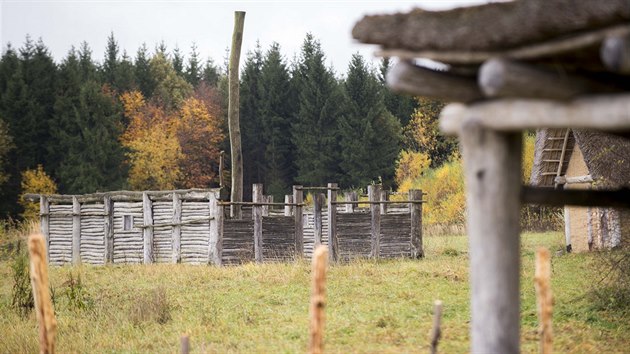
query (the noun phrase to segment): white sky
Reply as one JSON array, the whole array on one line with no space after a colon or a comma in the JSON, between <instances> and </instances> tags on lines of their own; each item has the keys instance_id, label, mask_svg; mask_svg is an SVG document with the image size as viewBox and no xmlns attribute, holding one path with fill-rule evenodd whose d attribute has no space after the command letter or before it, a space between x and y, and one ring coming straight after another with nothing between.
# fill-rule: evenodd
<instances>
[{"instance_id":1,"label":"white sky","mask_svg":"<svg viewBox=\"0 0 630 354\"><path fill-rule=\"evenodd\" d=\"M484 0L357 1L193 1L149 1L135 0L131 1L115 0L110 1L0 0L0 43L3 50L9 42L15 47L20 47L28 33L35 40L41 37L57 61L61 61L73 44L77 48L82 41L87 41L91 48L95 59L102 60L108 35L112 30L120 47L134 57L139 46L145 41L151 52L160 41L164 41L170 51L177 45L183 54L188 55L192 43L196 43L202 58L212 57L217 65L222 65L226 47L230 46L234 11L246 11L242 57L255 47L257 38L265 51L273 41L278 42L287 60L291 60L294 53L298 53L306 33L310 32L320 41L327 56L327 62L333 66L337 73L345 73L351 54L358 52L369 58L375 49L371 46L355 43L351 36L352 26L365 14L405 12L417 7L436 10L488 2Z\"/></svg>"}]
</instances>

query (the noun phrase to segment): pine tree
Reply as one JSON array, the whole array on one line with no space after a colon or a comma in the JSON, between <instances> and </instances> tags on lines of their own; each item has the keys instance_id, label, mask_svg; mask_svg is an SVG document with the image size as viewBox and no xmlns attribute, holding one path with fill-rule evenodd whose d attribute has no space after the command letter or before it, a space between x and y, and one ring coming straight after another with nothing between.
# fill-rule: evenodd
<instances>
[{"instance_id":1,"label":"pine tree","mask_svg":"<svg viewBox=\"0 0 630 354\"><path fill-rule=\"evenodd\" d=\"M102 66L102 74L103 82L107 84L113 88L117 88L118 70L120 63L118 57L119 48L112 31L108 38L107 45L105 55L105 59Z\"/></svg>"},{"instance_id":2,"label":"pine tree","mask_svg":"<svg viewBox=\"0 0 630 354\"><path fill-rule=\"evenodd\" d=\"M161 105L167 110L178 109L183 100L192 94L192 86L176 73L171 63L161 53L157 53L150 61L150 74L156 85L153 94L152 100Z\"/></svg>"},{"instance_id":3,"label":"pine tree","mask_svg":"<svg viewBox=\"0 0 630 354\"><path fill-rule=\"evenodd\" d=\"M218 82L220 78L220 74L219 70L216 66L211 58L208 58L204 66L202 76L202 80L206 82L210 86L217 86Z\"/></svg>"},{"instance_id":4,"label":"pine tree","mask_svg":"<svg viewBox=\"0 0 630 354\"><path fill-rule=\"evenodd\" d=\"M345 93L349 100L349 111L340 121L340 129L342 153L341 167L344 173L342 185L356 187L363 186L380 179L386 185L392 185L395 169L395 162L399 152L400 130L400 125L397 121L386 109L383 102L382 91L377 79L369 69L362 56L356 54L352 57L344 85Z\"/></svg>"},{"instance_id":5,"label":"pine tree","mask_svg":"<svg viewBox=\"0 0 630 354\"><path fill-rule=\"evenodd\" d=\"M190 83L193 87L197 87L201 79L201 69L199 59L199 55L197 51L197 46L193 43L191 47L191 50L188 62L186 68L185 77L188 83Z\"/></svg>"},{"instance_id":6,"label":"pine tree","mask_svg":"<svg viewBox=\"0 0 630 354\"><path fill-rule=\"evenodd\" d=\"M172 65L176 73L180 76L184 77L184 59L178 47L176 46L172 54Z\"/></svg>"},{"instance_id":7,"label":"pine tree","mask_svg":"<svg viewBox=\"0 0 630 354\"><path fill-rule=\"evenodd\" d=\"M339 139L337 123L343 114L344 105L343 92L339 89L338 84L332 72L324 64L325 57L320 44L311 34L307 34L302 47L300 58L295 71L293 86L299 93L298 98L299 106L292 129L293 140L296 150L297 181L310 185L323 185L327 182L338 181L342 175L339 167L340 155Z\"/></svg>"},{"instance_id":8,"label":"pine tree","mask_svg":"<svg viewBox=\"0 0 630 354\"><path fill-rule=\"evenodd\" d=\"M144 97L151 97L155 88L156 83L150 72L150 67L148 55L148 50L145 43L138 49L135 60L135 81L137 84Z\"/></svg>"},{"instance_id":9,"label":"pine tree","mask_svg":"<svg viewBox=\"0 0 630 354\"><path fill-rule=\"evenodd\" d=\"M280 48L277 43L273 43L265 55L262 65L259 83L259 88L261 103L259 110L259 115L262 122L262 134L266 145L264 152L265 169L264 182L267 188L267 193L275 196L280 201L283 195L289 193L291 184L295 173L293 165L293 144L291 138L291 117L293 113L289 104L290 90L290 79L288 70L280 52Z\"/></svg>"},{"instance_id":10,"label":"pine tree","mask_svg":"<svg viewBox=\"0 0 630 354\"><path fill-rule=\"evenodd\" d=\"M116 84L116 88L119 94L120 93L132 90L138 87L135 80L134 65L130 58L124 50L122 58L118 66Z\"/></svg>"},{"instance_id":11,"label":"pine tree","mask_svg":"<svg viewBox=\"0 0 630 354\"><path fill-rule=\"evenodd\" d=\"M251 187L253 183L264 183L265 163L264 158L265 144L260 130L262 126L262 122L259 113L261 102L261 87L259 86L262 64L262 53L259 43L254 50L248 52L241 76L240 91L240 118L242 142L243 162L243 175L244 195L250 195Z\"/></svg>"}]
</instances>

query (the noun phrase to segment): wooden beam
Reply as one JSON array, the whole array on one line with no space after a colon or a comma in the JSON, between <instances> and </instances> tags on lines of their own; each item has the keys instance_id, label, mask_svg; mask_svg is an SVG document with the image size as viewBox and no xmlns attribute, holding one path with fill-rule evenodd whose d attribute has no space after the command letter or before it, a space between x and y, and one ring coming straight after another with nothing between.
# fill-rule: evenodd
<instances>
[{"instance_id":1,"label":"wooden beam","mask_svg":"<svg viewBox=\"0 0 630 354\"><path fill-rule=\"evenodd\" d=\"M521 207L518 188L513 188L521 182L521 161L522 133L512 133L498 132L485 128L475 120L470 120L465 125L460 134L465 175L467 207L467 223L469 247L471 296L471 353L520 353L520 347L520 229L519 224Z\"/></svg>"},{"instance_id":2,"label":"wooden beam","mask_svg":"<svg viewBox=\"0 0 630 354\"><path fill-rule=\"evenodd\" d=\"M114 239L114 228L113 207L113 203L110 196L106 196L103 198L104 208L104 232L105 252L104 259L105 263L113 263Z\"/></svg>"},{"instance_id":3,"label":"wooden beam","mask_svg":"<svg viewBox=\"0 0 630 354\"><path fill-rule=\"evenodd\" d=\"M501 97L536 98L559 100L566 100L580 94L596 92L608 92L614 89L598 82L575 76L570 76L563 72L557 72L518 62L505 59L490 59L480 67L478 78L479 85L483 93L488 97L497 98Z\"/></svg>"},{"instance_id":4,"label":"wooden beam","mask_svg":"<svg viewBox=\"0 0 630 354\"><path fill-rule=\"evenodd\" d=\"M591 175L585 175L583 176L574 176L570 177L564 176L559 176L554 179L554 182L558 184L570 184L587 183L591 183L594 181Z\"/></svg>"},{"instance_id":5,"label":"wooden beam","mask_svg":"<svg viewBox=\"0 0 630 354\"><path fill-rule=\"evenodd\" d=\"M630 34L625 35L616 35L607 37L602 44L600 54L602 61L609 70L623 74L630 74Z\"/></svg>"},{"instance_id":6,"label":"wooden beam","mask_svg":"<svg viewBox=\"0 0 630 354\"><path fill-rule=\"evenodd\" d=\"M521 131L527 129L550 128L578 128L611 131L630 131L630 93L587 96L567 102L533 99L504 99L482 102L466 106L462 104L450 104L443 109L440 115L440 128L444 133L455 135L461 130L463 122L469 119L477 120L482 126L496 131Z\"/></svg>"},{"instance_id":7,"label":"wooden beam","mask_svg":"<svg viewBox=\"0 0 630 354\"><path fill-rule=\"evenodd\" d=\"M564 136L563 141L562 149L560 158L556 173L556 177L560 176L562 172L563 163L566 153L567 146L570 133L570 129L566 129ZM555 187L559 186L556 182Z\"/></svg>"},{"instance_id":8,"label":"wooden beam","mask_svg":"<svg viewBox=\"0 0 630 354\"><path fill-rule=\"evenodd\" d=\"M601 190L557 189L546 187L540 187L522 186L521 191L521 199L523 203L530 204L557 206L571 205L578 206L611 207L627 208L630 207L630 188L623 188L616 190Z\"/></svg>"},{"instance_id":9,"label":"wooden beam","mask_svg":"<svg viewBox=\"0 0 630 354\"><path fill-rule=\"evenodd\" d=\"M410 62L402 61L393 66L387 74L387 84L394 92L410 94L416 96L430 97L446 101L465 102L469 102L484 98L474 79L419 67Z\"/></svg>"},{"instance_id":10,"label":"wooden beam","mask_svg":"<svg viewBox=\"0 0 630 354\"><path fill-rule=\"evenodd\" d=\"M182 207L182 203L180 195L176 193L173 193L172 206L172 224L173 222L172 231L172 263L181 263L181 227Z\"/></svg>"}]
</instances>

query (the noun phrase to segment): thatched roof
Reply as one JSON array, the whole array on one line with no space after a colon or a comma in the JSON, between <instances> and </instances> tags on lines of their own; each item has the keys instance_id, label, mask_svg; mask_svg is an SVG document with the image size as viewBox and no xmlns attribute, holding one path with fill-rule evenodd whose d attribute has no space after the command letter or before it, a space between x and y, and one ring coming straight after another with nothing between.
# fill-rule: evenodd
<instances>
[{"instance_id":1,"label":"thatched roof","mask_svg":"<svg viewBox=\"0 0 630 354\"><path fill-rule=\"evenodd\" d=\"M620 136L607 133L574 129L569 131L568 142L566 152L560 162L561 149L564 143L565 129L541 129L537 130L534 161L531 177L531 184L539 186L553 186L555 175L559 164L562 165L560 175L564 175L573 149L573 144L577 144L582 152L585 162L590 174L598 187L618 188L623 187L630 187L630 140Z\"/></svg>"},{"instance_id":2,"label":"thatched roof","mask_svg":"<svg viewBox=\"0 0 630 354\"><path fill-rule=\"evenodd\" d=\"M494 3L478 6L458 8L447 11L434 12L418 9L403 14L366 16L354 26L352 33L353 37L363 43L378 44L386 48L404 49L414 51L436 50L441 51L483 51L502 50L530 44L585 31L590 31L617 24L627 24L630 19L630 0L624 0L522 0L503 3Z\"/></svg>"}]
</instances>

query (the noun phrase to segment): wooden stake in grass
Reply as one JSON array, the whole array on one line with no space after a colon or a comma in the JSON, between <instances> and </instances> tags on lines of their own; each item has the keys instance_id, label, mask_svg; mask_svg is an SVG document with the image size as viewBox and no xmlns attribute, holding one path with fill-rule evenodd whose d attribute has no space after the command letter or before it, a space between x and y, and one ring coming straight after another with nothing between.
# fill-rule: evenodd
<instances>
[{"instance_id":1,"label":"wooden stake in grass","mask_svg":"<svg viewBox=\"0 0 630 354\"><path fill-rule=\"evenodd\" d=\"M312 261L312 292L310 306L310 322L309 345L308 353L316 354L323 352L323 335L325 318L325 314L324 310L326 297L325 280L328 255L328 248L322 244L314 250Z\"/></svg>"},{"instance_id":2,"label":"wooden stake in grass","mask_svg":"<svg viewBox=\"0 0 630 354\"><path fill-rule=\"evenodd\" d=\"M442 309L443 305L441 300L436 300L434 305L433 327L431 335L431 354L436 354L439 341L441 337L441 327Z\"/></svg>"},{"instance_id":3,"label":"wooden stake in grass","mask_svg":"<svg viewBox=\"0 0 630 354\"><path fill-rule=\"evenodd\" d=\"M189 354L190 350L190 346L189 337L187 334L183 334L180 339L181 351L182 354Z\"/></svg>"},{"instance_id":4,"label":"wooden stake in grass","mask_svg":"<svg viewBox=\"0 0 630 354\"><path fill-rule=\"evenodd\" d=\"M540 324L539 326L540 338L540 353L547 354L552 352L552 344L553 338L552 323L553 298L550 286L551 266L550 257L550 253L548 249L542 247L537 249L536 256L536 264L534 281L536 291L538 312Z\"/></svg>"},{"instance_id":5,"label":"wooden stake in grass","mask_svg":"<svg viewBox=\"0 0 630 354\"><path fill-rule=\"evenodd\" d=\"M28 247L30 259L30 275L34 298L36 315L39 326L39 331L40 353L45 354L53 354L54 350L56 330L56 322L50 296L47 264L46 259L46 249L43 234L37 233L30 235L28 242Z\"/></svg>"}]
</instances>

